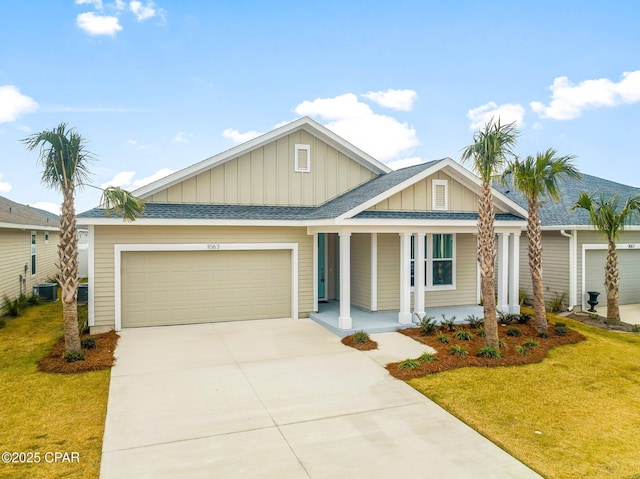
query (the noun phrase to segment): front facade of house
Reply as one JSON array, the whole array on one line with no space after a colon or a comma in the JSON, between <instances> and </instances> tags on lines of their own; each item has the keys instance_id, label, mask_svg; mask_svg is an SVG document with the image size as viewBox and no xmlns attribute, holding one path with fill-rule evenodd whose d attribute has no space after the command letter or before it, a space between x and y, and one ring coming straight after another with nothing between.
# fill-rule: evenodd
<instances>
[{"instance_id":1,"label":"front facade of house","mask_svg":"<svg viewBox=\"0 0 640 479\"><path fill-rule=\"evenodd\" d=\"M339 301L339 327L347 330L352 328L351 307L369 311L396 311L399 323L410 324L413 311L424 311L425 307L479 304L479 276L476 255L477 208L481 185L476 177L450 158L393 171L309 118L303 118L144 187L133 193L147 201L144 215L133 223L125 223L97 208L79 216L78 222L89 226L90 325L94 331L134 327L254 319L306 317L326 301ZM498 274L498 305L504 311L518 311L519 241L526 211L502 194L496 193L496 229L499 247Z\"/></svg>"},{"instance_id":2,"label":"front facade of house","mask_svg":"<svg viewBox=\"0 0 640 479\"><path fill-rule=\"evenodd\" d=\"M569 309L588 310L589 291L600 292L599 301L601 306L606 306L606 290L604 284L604 271L607 253L607 238L589 225L588 213L582 210L570 211L583 190L597 197L615 194L620 198L621 206L628 197L640 194L640 189L585 174L582 179L563 182L560 202L546 201L541 208L543 259L543 273L545 289L545 301L551 301L556 295L565 297L564 305ZM617 245L620 279L619 300L620 304L640 303L640 218L635 217L620 235ZM528 264L526 231L522 239L523 243L520 252L520 285L530 299L532 295L531 279ZM510 186L496 185L501 192L525 208L526 200Z\"/></svg>"},{"instance_id":3,"label":"front facade of house","mask_svg":"<svg viewBox=\"0 0 640 479\"><path fill-rule=\"evenodd\" d=\"M17 203L0 196L0 298L6 297L13 299L22 294L30 295L35 285L56 277L58 272L56 264L58 259L57 250L59 234L59 224L56 216L41 210Z\"/></svg>"}]
</instances>

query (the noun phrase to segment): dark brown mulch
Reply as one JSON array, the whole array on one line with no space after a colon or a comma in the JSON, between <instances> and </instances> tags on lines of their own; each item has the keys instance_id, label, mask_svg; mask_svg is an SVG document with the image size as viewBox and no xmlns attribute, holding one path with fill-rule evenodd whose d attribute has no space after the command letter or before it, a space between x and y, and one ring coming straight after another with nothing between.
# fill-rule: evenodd
<instances>
[{"instance_id":1,"label":"dark brown mulch","mask_svg":"<svg viewBox=\"0 0 640 479\"><path fill-rule=\"evenodd\" d=\"M378 348L378 342L371 340L364 342L358 342L354 341L353 335L345 337L340 341L347 346L363 351L373 350Z\"/></svg>"},{"instance_id":2,"label":"dark brown mulch","mask_svg":"<svg viewBox=\"0 0 640 479\"><path fill-rule=\"evenodd\" d=\"M484 338L478 336L478 329L471 328L467 325L456 325L456 330L466 330L473 334L473 339L469 341L459 340L454 337L454 333L441 328L434 335L420 336L420 328L403 329L399 332L436 349L437 353L437 360L425 363L414 369L399 369L399 362L391 363L386 366L391 375L402 380L408 380L443 371L465 367L490 367L520 365L540 362L544 359L551 348L562 345L577 343L586 339L583 335L576 331L569 329L566 336L555 336L553 323L549 323L549 338L538 338L534 326L513 323L505 326L499 325L499 337L506 345L500 348L501 358L497 359L477 357L477 353L485 345ZM516 345L522 345L528 338L533 338L540 346L528 349L526 356L516 351ZM459 345L468 351L468 356L464 357L449 354L453 345ZM507 332L510 327L518 328L521 333L520 337L507 336ZM444 344L437 339L440 333L444 334L450 340L449 344Z\"/></svg>"},{"instance_id":3,"label":"dark brown mulch","mask_svg":"<svg viewBox=\"0 0 640 479\"><path fill-rule=\"evenodd\" d=\"M114 353L119 337L115 330L110 332L94 335L96 346L95 349L82 349L85 359L80 361L68 362L64 359L65 348L64 347L64 338L61 338L53 347L47 355L38 362L38 369L43 372L69 374L107 369L113 366L115 362ZM86 335L81 338L90 337Z\"/></svg>"},{"instance_id":4,"label":"dark brown mulch","mask_svg":"<svg viewBox=\"0 0 640 479\"><path fill-rule=\"evenodd\" d=\"M581 322L585 324L603 329L615 331L633 332L633 326L634 325L622 322L615 324L609 324L606 317L600 316L598 315L597 319L592 319L588 313L582 313L574 312L567 316L567 317Z\"/></svg>"}]
</instances>

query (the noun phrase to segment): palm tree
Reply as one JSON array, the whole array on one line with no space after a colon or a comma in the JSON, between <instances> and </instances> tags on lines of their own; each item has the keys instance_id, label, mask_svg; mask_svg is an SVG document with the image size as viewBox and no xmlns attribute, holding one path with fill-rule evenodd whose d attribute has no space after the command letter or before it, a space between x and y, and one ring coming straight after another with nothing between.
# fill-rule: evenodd
<instances>
[{"instance_id":1,"label":"palm tree","mask_svg":"<svg viewBox=\"0 0 640 479\"><path fill-rule=\"evenodd\" d=\"M495 262L496 258L494 221L495 215L493 200L492 183L493 177L501 173L508 156L515 156L512 150L519 135L515 122L504 125L492 119L483 129L476 132L473 138L474 142L463 149L462 162L471 161L475 172L480 176L482 183L482 190L478 215L478 258L481 270L481 289L483 302L485 325L485 344L497 349L499 345L496 311L495 284Z\"/></svg>"},{"instance_id":2,"label":"palm tree","mask_svg":"<svg viewBox=\"0 0 640 479\"><path fill-rule=\"evenodd\" d=\"M528 206L527 233L529 266L532 280L534 301L535 318L535 326L538 333L546 333L548 328L544 298L542 262L542 248L541 227L539 211L544 196L556 201L560 200L559 188L561 179L565 178L580 179L581 175L578 169L571 163L575 156L567 156L557 157L557 151L550 148L543 153L537 153L536 157L530 156L521 161L517 158L508 166L504 174L503 179L510 175L515 188L521 192L527 200Z\"/></svg>"},{"instance_id":3,"label":"palm tree","mask_svg":"<svg viewBox=\"0 0 640 479\"><path fill-rule=\"evenodd\" d=\"M94 160L94 156L85 149L86 140L73 129L69 129L64 122L55 128L36 133L22 140L30 152L40 146L39 162L43 167L41 181L47 187L61 192L63 196L60 223L60 238L58 247L59 261L59 280L61 285L64 327L65 348L66 352L80 351L80 345L77 314L78 265L77 258L77 234L75 212L75 191L87 185L90 173L88 167L90 161ZM144 206L141 200L120 188L110 187L103 191L102 204L106 207L108 212L112 209L126 220L134 220L143 210Z\"/></svg>"},{"instance_id":4,"label":"palm tree","mask_svg":"<svg viewBox=\"0 0 640 479\"><path fill-rule=\"evenodd\" d=\"M583 191L573 207L572 211L579 208L588 211L590 224L603 234L608 239L608 249L605 270L605 284L607 295L607 322L611 324L620 323L619 303L619 274L616 247L615 241L619 238L619 234L630 221L635 213L640 213L640 196L634 196L627 199L623 207L619 209L619 198L614 193L605 199L602 195L596 200L593 195Z\"/></svg>"}]
</instances>

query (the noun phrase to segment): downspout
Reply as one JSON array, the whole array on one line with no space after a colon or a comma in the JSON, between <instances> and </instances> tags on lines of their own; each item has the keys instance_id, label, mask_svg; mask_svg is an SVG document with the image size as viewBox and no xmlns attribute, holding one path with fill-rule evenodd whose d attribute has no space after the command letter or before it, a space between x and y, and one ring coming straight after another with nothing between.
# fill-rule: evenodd
<instances>
[{"instance_id":1,"label":"downspout","mask_svg":"<svg viewBox=\"0 0 640 479\"><path fill-rule=\"evenodd\" d=\"M577 302L577 249L577 234L576 230L572 230L570 234L564 230L560 230L560 234L564 237L569 238L569 266L570 270L569 303L568 310L573 311Z\"/></svg>"}]
</instances>

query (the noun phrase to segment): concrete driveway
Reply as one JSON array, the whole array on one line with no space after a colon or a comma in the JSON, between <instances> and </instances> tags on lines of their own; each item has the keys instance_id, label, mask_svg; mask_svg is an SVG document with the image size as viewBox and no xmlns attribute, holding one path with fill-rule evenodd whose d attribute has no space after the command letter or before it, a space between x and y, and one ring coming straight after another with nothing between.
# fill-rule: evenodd
<instances>
[{"instance_id":1,"label":"concrete driveway","mask_svg":"<svg viewBox=\"0 0 640 479\"><path fill-rule=\"evenodd\" d=\"M308 319L291 320L271 320L123 330L117 350L117 364L112 370L100 478L311 478L532 478L538 475L404 383L391 377L373 358L340 344L339 338Z\"/></svg>"}]
</instances>

